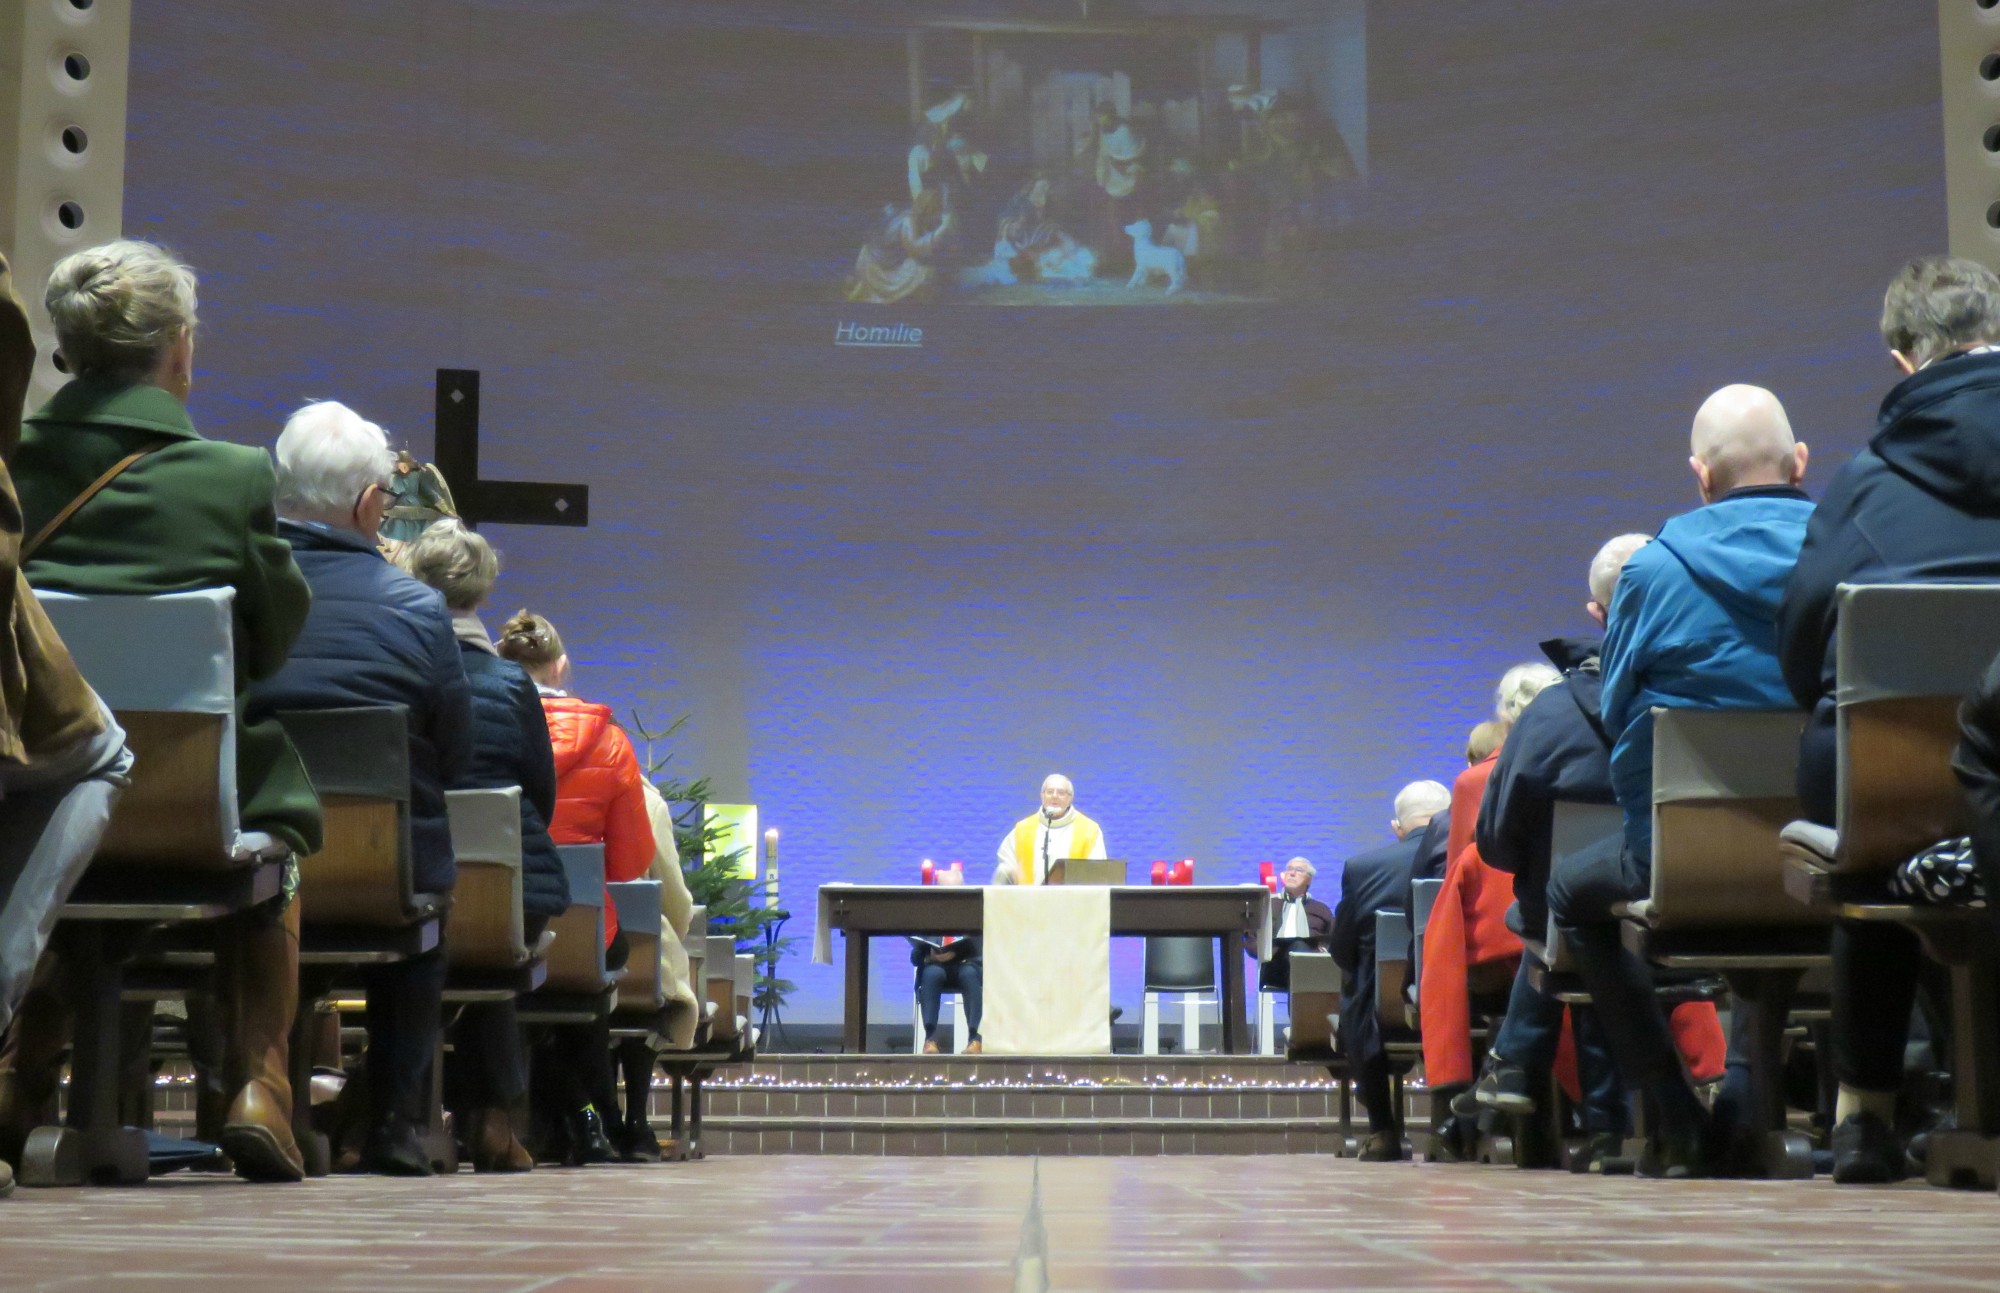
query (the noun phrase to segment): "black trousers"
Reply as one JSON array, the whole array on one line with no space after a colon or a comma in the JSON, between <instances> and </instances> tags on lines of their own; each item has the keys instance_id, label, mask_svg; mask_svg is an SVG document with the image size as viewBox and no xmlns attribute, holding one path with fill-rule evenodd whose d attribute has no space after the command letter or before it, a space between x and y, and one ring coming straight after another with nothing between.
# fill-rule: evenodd
<instances>
[{"instance_id":1,"label":"black trousers","mask_svg":"<svg viewBox=\"0 0 2000 1293\"><path fill-rule=\"evenodd\" d=\"M447 967L443 945L426 954L368 970L364 980L366 988L367 1069L376 1120L394 1118L415 1124L427 1120L430 1104L430 1075L442 1024L442 997Z\"/></svg>"},{"instance_id":2,"label":"black trousers","mask_svg":"<svg viewBox=\"0 0 2000 1293\"><path fill-rule=\"evenodd\" d=\"M1926 965L1918 938L1907 927L1890 923L1839 921L1832 937L1833 983L1831 1037L1836 1077L1845 1086L1871 1092L1889 1092L1901 1089L1911 1014Z\"/></svg>"},{"instance_id":3,"label":"black trousers","mask_svg":"<svg viewBox=\"0 0 2000 1293\"><path fill-rule=\"evenodd\" d=\"M1650 890L1650 865L1624 847L1622 837L1614 836L1556 860L1548 885L1548 905L1559 928L1572 940L1583 977L1617 1067L1627 1083L1654 1098L1664 1129L1679 1135L1695 1131L1706 1122L1706 1112L1689 1083L1665 1013L1655 997L1652 968L1624 946L1614 906L1644 897Z\"/></svg>"}]
</instances>

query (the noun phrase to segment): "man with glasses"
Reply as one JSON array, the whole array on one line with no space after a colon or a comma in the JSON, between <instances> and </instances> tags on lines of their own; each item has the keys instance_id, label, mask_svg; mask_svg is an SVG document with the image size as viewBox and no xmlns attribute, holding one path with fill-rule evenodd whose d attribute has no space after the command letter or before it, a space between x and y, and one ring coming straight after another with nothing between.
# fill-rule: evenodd
<instances>
[{"instance_id":1,"label":"man with glasses","mask_svg":"<svg viewBox=\"0 0 2000 1293\"><path fill-rule=\"evenodd\" d=\"M410 835L416 892L447 895L455 883L455 867L444 794L465 773L471 753L470 691L449 613L440 594L390 563L379 551L381 522L390 504L393 461L384 432L342 404L320 401L293 413L276 443L278 525L311 589L313 603L291 657L279 673L253 687L248 710L253 719L288 711L402 704L407 710L411 784ZM437 1043L446 964L442 945L430 953L370 970L368 982L368 1078L372 1123L358 1160L367 1170L400 1175L428 1175L432 1168L419 1136L430 1110L429 1066Z\"/></svg>"}]
</instances>

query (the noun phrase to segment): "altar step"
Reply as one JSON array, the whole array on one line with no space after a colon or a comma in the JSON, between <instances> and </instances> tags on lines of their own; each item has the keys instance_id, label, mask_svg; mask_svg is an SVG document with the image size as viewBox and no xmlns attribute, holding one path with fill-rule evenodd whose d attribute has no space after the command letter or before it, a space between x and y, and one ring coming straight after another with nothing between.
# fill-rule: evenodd
<instances>
[{"instance_id":1,"label":"altar step","mask_svg":"<svg viewBox=\"0 0 2000 1293\"><path fill-rule=\"evenodd\" d=\"M865 1055L760 1057L750 1074L720 1074L705 1085L704 1146L710 1154L1008 1155L1339 1154L1354 1129L1343 1129L1341 1090L1323 1068L1262 1057L1108 1057L1046 1058ZM661 1091L655 1097L656 1123L666 1114Z\"/></svg>"}]
</instances>

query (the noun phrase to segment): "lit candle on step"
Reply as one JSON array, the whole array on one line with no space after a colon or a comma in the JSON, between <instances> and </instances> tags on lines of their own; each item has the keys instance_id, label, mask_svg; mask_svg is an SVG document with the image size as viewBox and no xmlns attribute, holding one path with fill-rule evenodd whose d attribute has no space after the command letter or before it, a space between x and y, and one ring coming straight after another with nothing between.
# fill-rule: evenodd
<instances>
[{"instance_id":1,"label":"lit candle on step","mask_svg":"<svg viewBox=\"0 0 2000 1293\"><path fill-rule=\"evenodd\" d=\"M778 906L778 844L779 832L775 827L764 832L765 854L766 863L765 870L766 907L774 909Z\"/></svg>"}]
</instances>

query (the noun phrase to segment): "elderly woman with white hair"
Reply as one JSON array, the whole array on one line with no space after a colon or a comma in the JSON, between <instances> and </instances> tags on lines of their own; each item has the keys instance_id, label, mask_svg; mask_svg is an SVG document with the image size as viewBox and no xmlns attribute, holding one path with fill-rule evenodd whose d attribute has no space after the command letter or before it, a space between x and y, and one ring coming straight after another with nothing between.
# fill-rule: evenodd
<instances>
[{"instance_id":1,"label":"elderly woman with white hair","mask_svg":"<svg viewBox=\"0 0 2000 1293\"><path fill-rule=\"evenodd\" d=\"M1519 936L1507 927L1505 917L1513 898L1508 876L1486 867L1472 838L1488 780L1505 743L1499 749L1458 776L1453 788L1444 886L1436 899L1427 929L1420 992L1426 1079L1434 1090L1466 1086L1474 1080L1471 1038L1471 1000L1474 995L1504 994L1510 986L1522 946ZM1495 690L1494 719L1509 729L1542 690L1561 678L1558 670L1544 662L1529 662L1508 668Z\"/></svg>"},{"instance_id":2,"label":"elderly woman with white hair","mask_svg":"<svg viewBox=\"0 0 2000 1293\"><path fill-rule=\"evenodd\" d=\"M196 275L163 249L140 241L119 241L73 254L56 264L44 297L69 382L28 420L10 463L29 540L22 566L36 588L83 594L145 595L218 588L232 589L238 690L279 670L304 623L310 594L286 542L277 534L272 463L262 450L203 439L184 407L194 381ZM218 944L216 996L225 1017L227 1087L205 1081L196 1094L199 1131L220 1139L238 1173L256 1180L298 1180L305 1169L290 1130L292 1095L287 1078L288 1041L297 992L297 907L283 897L233 922ZM319 803L290 743L275 722L245 721L237 725L236 774L241 825L301 854L320 847ZM66 1029L63 1005L45 988L30 993L0 1067L0 1157L18 1152L18 1137L53 1098Z\"/></svg>"},{"instance_id":3,"label":"elderly woman with white hair","mask_svg":"<svg viewBox=\"0 0 2000 1293\"><path fill-rule=\"evenodd\" d=\"M295 412L276 441L279 526L312 590L312 606L291 658L276 674L253 687L248 711L254 719L284 711L400 705L407 710L410 787L410 838L416 891L448 895L456 873L443 790L460 783L471 757L470 692L450 614L441 595L384 559L378 548L380 526L388 504L393 459L383 430L340 403L318 401ZM353 1158L369 1170L398 1175L428 1175L432 1165L418 1135L430 1112L428 1074L439 1031L445 960L442 948L367 972L368 1083L373 1118L367 1141Z\"/></svg>"}]
</instances>

